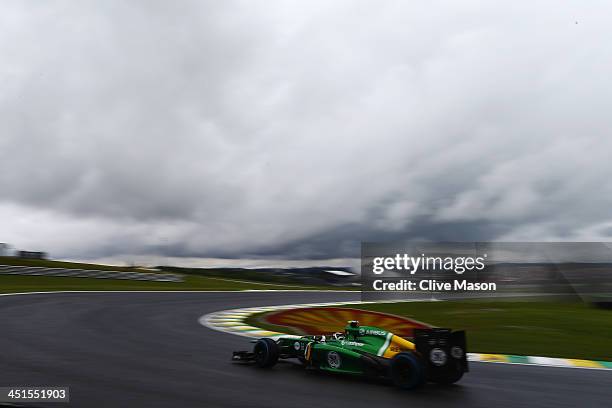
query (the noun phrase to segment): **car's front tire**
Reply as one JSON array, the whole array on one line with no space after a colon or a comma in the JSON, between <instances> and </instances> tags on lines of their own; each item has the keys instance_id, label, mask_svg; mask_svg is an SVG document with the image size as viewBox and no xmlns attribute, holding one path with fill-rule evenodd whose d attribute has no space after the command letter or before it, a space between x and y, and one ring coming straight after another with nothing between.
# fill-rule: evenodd
<instances>
[{"instance_id":1,"label":"car's front tire","mask_svg":"<svg viewBox=\"0 0 612 408\"><path fill-rule=\"evenodd\" d=\"M258 340L255 345L253 351L255 358L255 364L259 367L264 368L268 368L273 366L277 363L279 356L279 348L277 343L273 340L269 338L264 338Z\"/></svg>"},{"instance_id":2,"label":"car's front tire","mask_svg":"<svg viewBox=\"0 0 612 408\"><path fill-rule=\"evenodd\" d=\"M421 360L414 353L404 352L394 356L391 362L391 379L396 386L406 389L413 389L422 385L425 381L425 368Z\"/></svg>"}]
</instances>

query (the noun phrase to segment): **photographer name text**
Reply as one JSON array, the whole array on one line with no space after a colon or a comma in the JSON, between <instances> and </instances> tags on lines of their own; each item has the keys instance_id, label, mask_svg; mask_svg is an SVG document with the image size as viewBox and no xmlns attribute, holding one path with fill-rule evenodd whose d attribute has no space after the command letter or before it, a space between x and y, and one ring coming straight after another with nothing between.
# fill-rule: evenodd
<instances>
[{"instance_id":1,"label":"photographer name text","mask_svg":"<svg viewBox=\"0 0 612 408\"><path fill-rule=\"evenodd\" d=\"M375 291L402 291L437 292L460 291L496 291L497 287L496 283L490 282L471 282L467 280L454 280L451 282L440 282L434 279L423 279L417 282L403 279L402 280L389 282L381 279L373 280L372 286Z\"/></svg>"}]
</instances>

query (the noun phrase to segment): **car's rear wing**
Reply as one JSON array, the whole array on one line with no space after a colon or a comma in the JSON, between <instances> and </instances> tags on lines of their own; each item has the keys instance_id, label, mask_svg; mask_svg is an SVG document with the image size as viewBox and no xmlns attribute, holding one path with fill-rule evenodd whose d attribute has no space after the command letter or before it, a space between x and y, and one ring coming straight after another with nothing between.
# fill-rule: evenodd
<instances>
[{"instance_id":1,"label":"car's rear wing","mask_svg":"<svg viewBox=\"0 0 612 408\"><path fill-rule=\"evenodd\" d=\"M454 331L444 328L433 328L431 329L414 329L414 343L417 350L427 362L428 368L431 372L442 372L448 370L459 368L464 372L468 372L467 353L467 347L465 331Z\"/></svg>"}]
</instances>

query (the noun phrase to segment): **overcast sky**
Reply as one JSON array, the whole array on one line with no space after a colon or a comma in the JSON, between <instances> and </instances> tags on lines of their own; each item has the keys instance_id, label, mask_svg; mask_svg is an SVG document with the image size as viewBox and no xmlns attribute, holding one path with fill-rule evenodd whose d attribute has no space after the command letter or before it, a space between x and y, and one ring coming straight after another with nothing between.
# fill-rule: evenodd
<instances>
[{"instance_id":1,"label":"overcast sky","mask_svg":"<svg viewBox=\"0 0 612 408\"><path fill-rule=\"evenodd\" d=\"M47 250L55 257L75 259L176 258L322 259L359 257L359 242L409 238L437 240L612 240L612 31L610 2L558 1L513 2L471 1L180 1L17 1L0 3L0 240L20 249Z\"/></svg>"}]
</instances>

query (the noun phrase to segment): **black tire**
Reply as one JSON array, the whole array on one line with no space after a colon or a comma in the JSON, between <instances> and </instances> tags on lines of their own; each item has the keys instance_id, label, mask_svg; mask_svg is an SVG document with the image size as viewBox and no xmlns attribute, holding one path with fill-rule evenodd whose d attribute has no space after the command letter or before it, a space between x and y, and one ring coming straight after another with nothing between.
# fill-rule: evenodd
<instances>
[{"instance_id":1,"label":"black tire","mask_svg":"<svg viewBox=\"0 0 612 408\"><path fill-rule=\"evenodd\" d=\"M255 358L255 362L258 367L264 368L268 368L273 366L277 363L279 356L279 348L277 343L273 340L269 338L264 338L258 340L255 345L253 351Z\"/></svg>"},{"instance_id":2,"label":"black tire","mask_svg":"<svg viewBox=\"0 0 612 408\"><path fill-rule=\"evenodd\" d=\"M391 362L391 379L396 386L406 389L413 389L422 385L425 381L425 368L421 360L414 353L403 352L394 356Z\"/></svg>"},{"instance_id":3,"label":"black tire","mask_svg":"<svg viewBox=\"0 0 612 408\"><path fill-rule=\"evenodd\" d=\"M463 369L461 364L457 360L452 366L449 370L442 373L437 373L429 377L432 382L444 385L449 385L454 383L460 380L464 373Z\"/></svg>"}]
</instances>

